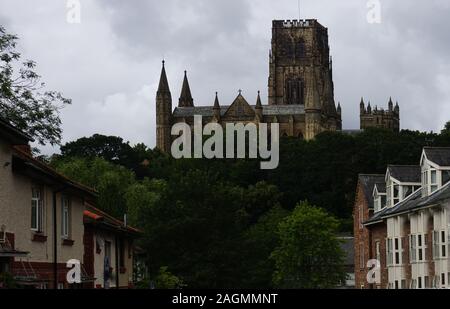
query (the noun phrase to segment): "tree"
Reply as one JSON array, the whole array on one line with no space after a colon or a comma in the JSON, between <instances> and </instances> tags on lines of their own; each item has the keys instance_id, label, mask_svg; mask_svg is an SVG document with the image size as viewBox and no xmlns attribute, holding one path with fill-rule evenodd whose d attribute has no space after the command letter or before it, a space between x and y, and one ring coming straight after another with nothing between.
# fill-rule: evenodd
<instances>
[{"instance_id":1,"label":"tree","mask_svg":"<svg viewBox=\"0 0 450 309\"><path fill-rule=\"evenodd\" d=\"M21 130L27 133L36 140L39 144L43 145L47 142L52 145L59 144L61 140L61 121L59 115L59 110L65 105L72 102L66 98L59 92L46 90L46 85L41 81L41 77L35 71L36 63L30 60L27 60L20 64L21 56L16 50L18 37L14 35L8 34L4 28L0 25L0 116L9 121Z\"/></svg>"},{"instance_id":2,"label":"tree","mask_svg":"<svg viewBox=\"0 0 450 309\"><path fill-rule=\"evenodd\" d=\"M337 238L338 226L338 221L319 208L314 207L305 202L303 202L298 205L290 216L280 223L279 228L280 245L275 250L272 255L275 262L276 269L273 276L274 284L279 287L286 288L330 288L335 287L345 279L344 262L344 254L340 246L340 242Z\"/></svg>"},{"instance_id":3,"label":"tree","mask_svg":"<svg viewBox=\"0 0 450 309\"><path fill-rule=\"evenodd\" d=\"M122 218L127 211L126 193L129 187L135 183L135 176L133 172L121 166L116 165L99 158L90 159L72 158L73 159L57 160L52 163L56 169L64 175L87 186L96 189L99 195L98 200L98 207L117 218Z\"/></svg>"}]
</instances>

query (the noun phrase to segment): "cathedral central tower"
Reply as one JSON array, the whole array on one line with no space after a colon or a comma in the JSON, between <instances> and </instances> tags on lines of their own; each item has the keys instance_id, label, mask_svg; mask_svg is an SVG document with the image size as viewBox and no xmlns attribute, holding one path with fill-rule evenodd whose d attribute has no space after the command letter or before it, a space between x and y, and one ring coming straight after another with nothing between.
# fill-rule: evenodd
<instances>
[{"instance_id":1,"label":"cathedral central tower","mask_svg":"<svg viewBox=\"0 0 450 309\"><path fill-rule=\"evenodd\" d=\"M340 108L336 108L334 97L334 89L332 73L332 64L328 42L328 29L324 27L316 20L274 20L272 27L272 46L269 63L270 64L268 88L269 100L269 105L303 105L305 109L306 138L310 139L322 131L329 130L333 131L341 129L341 121Z\"/></svg>"}]
</instances>

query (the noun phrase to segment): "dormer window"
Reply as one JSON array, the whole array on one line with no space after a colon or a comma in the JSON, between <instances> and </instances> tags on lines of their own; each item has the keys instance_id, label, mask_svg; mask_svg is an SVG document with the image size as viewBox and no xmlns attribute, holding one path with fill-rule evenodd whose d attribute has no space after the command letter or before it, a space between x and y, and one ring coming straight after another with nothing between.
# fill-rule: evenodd
<instances>
[{"instance_id":1,"label":"dormer window","mask_svg":"<svg viewBox=\"0 0 450 309\"><path fill-rule=\"evenodd\" d=\"M442 186L443 186L450 182L450 170L443 170L442 173Z\"/></svg>"},{"instance_id":2,"label":"dormer window","mask_svg":"<svg viewBox=\"0 0 450 309\"><path fill-rule=\"evenodd\" d=\"M432 193L438 190L439 185L438 187L437 175L438 171L434 169L431 169L430 172L430 192Z\"/></svg>"}]
</instances>

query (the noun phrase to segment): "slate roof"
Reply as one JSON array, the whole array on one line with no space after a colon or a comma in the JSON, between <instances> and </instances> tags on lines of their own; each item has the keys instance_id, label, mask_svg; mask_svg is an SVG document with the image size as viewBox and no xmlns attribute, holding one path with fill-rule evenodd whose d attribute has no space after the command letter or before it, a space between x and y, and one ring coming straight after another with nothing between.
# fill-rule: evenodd
<instances>
[{"instance_id":1,"label":"slate roof","mask_svg":"<svg viewBox=\"0 0 450 309\"><path fill-rule=\"evenodd\" d=\"M435 147L425 147L424 150L427 158L432 162L440 166L450 166L450 148L446 148L442 147L441 148Z\"/></svg>"},{"instance_id":2,"label":"slate roof","mask_svg":"<svg viewBox=\"0 0 450 309\"><path fill-rule=\"evenodd\" d=\"M421 183L421 168L419 165L415 166L399 165L388 165L388 170L391 176L401 182L412 183Z\"/></svg>"},{"instance_id":3,"label":"slate roof","mask_svg":"<svg viewBox=\"0 0 450 309\"><path fill-rule=\"evenodd\" d=\"M263 115L268 116L298 115L302 115L305 114L305 110L304 105L263 105ZM203 117L212 117L214 114L214 106L197 106L195 107L176 107L173 113L173 116L178 118L187 117L192 117L195 115L199 115ZM221 105L220 108L220 113L222 117L226 113L230 106L231 105ZM255 109L257 105L251 105L252 108Z\"/></svg>"},{"instance_id":4,"label":"slate roof","mask_svg":"<svg viewBox=\"0 0 450 309\"><path fill-rule=\"evenodd\" d=\"M375 223L383 219L406 212L410 212L421 208L434 205L444 200L450 199L450 183L441 188L441 189L426 197L422 197L421 189L417 191L411 195L406 199L395 206L391 208L386 208L380 212L374 214L370 219L364 223L367 224Z\"/></svg>"},{"instance_id":5,"label":"slate roof","mask_svg":"<svg viewBox=\"0 0 450 309\"><path fill-rule=\"evenodd\" d=\"M374 185L377 187L378 193L386 193L386 184L383 180L383 182L377 183Z\"/></svg>"},{"instance_id":6,"label":"slate roof","mask_svg":"<svg viewBox=\"0 0 450 309\"><path fill-rule=\"evenodd\" d=\"M375 184L383 182L385 180L385 176L383 175L368 175L363 174L359 175L359 182L362 186L365 197L368 202L369 208L372 209L374 208L373 201L373 192L375 185Z\"/></svg>"}]
</instances>

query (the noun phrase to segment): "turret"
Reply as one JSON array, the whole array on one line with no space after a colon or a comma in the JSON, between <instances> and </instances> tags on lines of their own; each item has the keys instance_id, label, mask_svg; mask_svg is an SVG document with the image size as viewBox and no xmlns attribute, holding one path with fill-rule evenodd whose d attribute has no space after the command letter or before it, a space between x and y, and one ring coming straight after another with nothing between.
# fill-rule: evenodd
<instances>
[{"instance_id":1,"label":"turret","mask_svg":"<svg viewBox=\"0 0 450 309\"><path fill-rule=\"evenodd\" d=\"M169 86L165 69L165 61L163 61L159 85L157 92L156 99L156 118L157 134L156 138L157 146L160 150L167 153L170 152L171 142L171 128L172 106L172 98Z\"/></svg>"},{"instance_id":2,"label":"turret","mask_svg":"<svg viewBox=\"0 0 450 309\"><path fill-rule=\"evenodd\" d=\"M258 91L257 100L255 109L256 115L259 119L257 120L262 121L263 117L263 109L260 96L260 91Z\"/></svg>"},{"instance_id":3,"label":"turret","mask_svg":"<svg viewBox=\"0 0 450 309\"><path fill-rule=\"evenodd\" d=\"M390 97L388 105L388 109L390 113L391 112L393 111L393 104L392 97Z\"/></svg>"},{"instance_id":4,"label":"turret","mask_svg":"<svg viewBox=\"0 0 450 309\"><path fill-rule=\"evenodd\" d=\"M398 102L397 101L394 109L394 112L398 114L400 113L400 110Z\"/></svg>"},{"instance_id":5,"label":"turret","mask_svg":"<svg viewBox=\"0 0 450 309\"><path fill-rule=\"evenodd\" d=\"M213 109L214 117L219 123L221 115L221 110L218 97L218 92L216 92L215 100Z\"/></svg>"},{"instance_id":6,"label":"turret","mask_svg":"<svg viewBox=\"0 0 450 309\"><path fill-rule=\"evenodd\" d=\"M342 111L341 106L339 101L338 103L337 109L337 113L340 117L342 115Z\"/></svg>"},{"instance_id":7,"label":"turret","mask_svg":"<svg viewBox=\"0 0 450 309\"><path fill-rule=\"evenodd\" d=\"M360 113L361 115L365 113L366 112L365 105L363 97L361 97L360 108Z\"/></svg>"},{"instance_id":8,"label":"turret","mask_svg":"<svg viewBox=\"0 0 450 309\"><path fill-rule=\"evenodd\" d=\"M187 75L187 71L184 72L184 78L181 93L179 100L179 107L193 107L194 105L188 80Z\"/></svg>"},{"instance_id":9,"label":"turret","mask_svg":"<svg viewBox=\"0 0 450 309\"><path fill-rule=\"evenodd\" d=\"M367 109L367 113L370 114L372 113L372 110L370 100L368 103Z\"/></svg>"}]
</instances>

